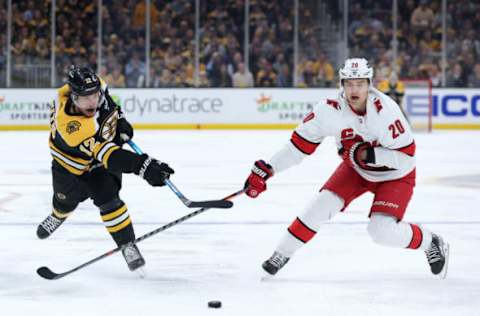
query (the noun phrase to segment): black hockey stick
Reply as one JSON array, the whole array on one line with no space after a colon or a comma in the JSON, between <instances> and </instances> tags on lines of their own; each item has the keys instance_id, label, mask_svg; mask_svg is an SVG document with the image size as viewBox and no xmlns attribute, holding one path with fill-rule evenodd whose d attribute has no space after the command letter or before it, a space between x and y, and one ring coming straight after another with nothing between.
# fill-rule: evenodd
<instances>
[{"instance_id":1,"label":"black hockey stick","mask_svg":"<svg viewBox=\"0 0 480 316\"><path fill-rule=\"evenodd\" d=\"M192 201L185 197L179 189L172 183L170 179L166 179L165 182L168 187L172 190L183 203L185 205L190 208L230 208L234 205L231 201L225 200L218 200L196 201ZM143 154L143 151L131 140L127 142L133 150L138 154Z\"/></svg>"},{"instance_id":2,"label":"black hockey stick","mask_svg":"<svg viewBox=\"0 0 480 316\"><path fill-rule=\"evenodd\" d=\"M106 257L108 257L121 250L121 247L117 247L99 256L76 267L67 271L60 273L55 273L49 268L45 266L41 267L37 269L37 274L46 279L51 280L56 280L64 277L70 274L94 263ZM188 214L162 226L137 238L134 242L138 243L157 234L174 226L183 222L208 210L209 208L204 207ZM244 188L224 198L224 200L229 200L244 193L245 192Z\"/></svg>"}]
</instances>

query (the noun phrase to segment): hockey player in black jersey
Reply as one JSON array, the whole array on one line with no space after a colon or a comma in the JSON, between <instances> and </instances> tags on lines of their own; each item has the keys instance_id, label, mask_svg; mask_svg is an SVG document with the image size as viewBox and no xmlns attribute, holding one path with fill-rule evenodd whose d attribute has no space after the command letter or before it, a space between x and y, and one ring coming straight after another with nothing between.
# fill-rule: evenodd
<instances>
[{"instance_id":1,"label":"hockey player in black jersey","mask_svg":"<svg viewBox=\"0 0 480 316\"><path fill-rule=\"evenodd\" d=\"M57 99L52 105L50 124L51 129L49 143L52 158L53 194L53 211L38 227L37 236L41 239L47 238L60 226L82 201L91 198L100 211L101 218L117 245L122 248L122 253L131 271L144 265L145 261L138 248L133 242L136 238L127 207L119 196L122 180L122 173L133 173L143 178L152 186L163 186L165 179L175 172L166 163L162 163L146 154L138 155L130 151L122 149L122 145L134 136L132 127L124 117L120 108L110 97L105 82L88 68L79 68L72 66L68 75L68 83L58 89Z\"/></svg>"}]
</instances>

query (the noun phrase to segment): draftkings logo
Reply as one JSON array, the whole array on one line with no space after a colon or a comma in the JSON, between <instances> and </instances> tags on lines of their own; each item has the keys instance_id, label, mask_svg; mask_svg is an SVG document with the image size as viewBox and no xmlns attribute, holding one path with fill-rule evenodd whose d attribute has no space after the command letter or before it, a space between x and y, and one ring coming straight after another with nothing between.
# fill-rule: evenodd
<instances>
[{"instance_id":1,"label":"draftkings logo","mask_svg":"<svg viewBox=\"0 0 480 316\"><path fill-rule=\"evenodd\" d=\"M257 106L257 110L262 113L277 113L280 120L289 121L296 121L304 119L308 113L312 112L313 108L318 102L316 101L299 101L294 99L286 100L280 100L274 99L271 95L267 95L263 93L261 93L260 97L255 99Z\"/></svg>"},{"instance_id":2,"label":"draftkings logo","mask_svg":"<svg viewBox=\"0 0 480 316\"><path fill-rule=\"evenodd\" d=\"M68 134L71 134L78 131L80 129L81 123L75 120L67 123L67 125L66 130Z\"/></svg>"}]
</instances>

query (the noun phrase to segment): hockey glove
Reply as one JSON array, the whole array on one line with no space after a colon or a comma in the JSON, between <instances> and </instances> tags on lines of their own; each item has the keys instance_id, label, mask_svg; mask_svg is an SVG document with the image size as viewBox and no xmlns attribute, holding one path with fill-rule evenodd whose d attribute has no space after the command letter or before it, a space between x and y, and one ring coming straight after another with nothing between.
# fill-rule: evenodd
<instances>
[{"instance_id":1,"label":"hockey glove","mask_svg":"<svg viewBox=\"0 0 480 316\"><path fill-rule=\"evenodd\" d=\"M352 167L355 165L359 166L359 167L367 169L368 168L367 163L375 163L375 155L373 147L369 143L363 142L357 142L348 148L344 148L342 155L343 160L345 161Z\"/></svg>"},{"instance_id":2,"label":"hockey glove","mask_svg":"<svg viewBox=\"0 0 480 316\"><path fill-rule=\"evenodd\" d=\"M116 136L115 137L114 142L118 144L118 145L122 145L127 142L133 138L134 131L131 125L126 119L122 117L122 118L118 119L117 124Z\"/></svg>"},{"instance_id":3,"label":"hockey glove","mask_svg":"<svg viewBox=\"0 0 480 316\"><path fill-rule=\"evenodd\" d=\"M266 182L269 178L273 176L273 168L263 160L257 160L252 168L251 173L247 179L244 186L247 195L252 198L255 198L261 193L267 189Z\"/></svg>"},{"instance_id":4,"label":"hockey glove","mask_svg":"<svg viewBox=\"0 0 480 316\"><path fill-rule=\"evenodd\" d=\"M155 187L158 186L165 186L165 179L168 179L171 174L174 174L174 170L168 166L168 164L159 161L145 154L142 155L143 163L141 163L139 169L135 173L146 180L149 184Z\"/></svg>"}]
</instances>

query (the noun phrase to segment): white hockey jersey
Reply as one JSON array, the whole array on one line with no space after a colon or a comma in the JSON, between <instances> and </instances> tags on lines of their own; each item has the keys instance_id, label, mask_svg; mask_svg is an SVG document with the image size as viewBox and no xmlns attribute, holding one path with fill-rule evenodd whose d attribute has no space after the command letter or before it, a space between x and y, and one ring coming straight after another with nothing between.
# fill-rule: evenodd
<instances>
[{"instance_id":1,"label":"white hockey jersey","mask_svg":"<svg viewBox=\"0 0 480 316\"><path fill-rule=\"evenodd\" d=\"M330 136L335 137L338 149L342 148L342 140L352 140L368 142L374 147L375 157L375 163L369 163L363 168L358 165L353 165L356 172L366 180L374 182L379 182L398 179L408 174L415 169L415 144L410 126L395 102L389 97L372 87L367 100L366 113L362 114L356 113L346 101L342 89L337 99L323 99L294 131L289 143L272 157L270 161L275 174L299 163L308 155L312 154L325 137Z\"/></svg>"}]
</instances>

